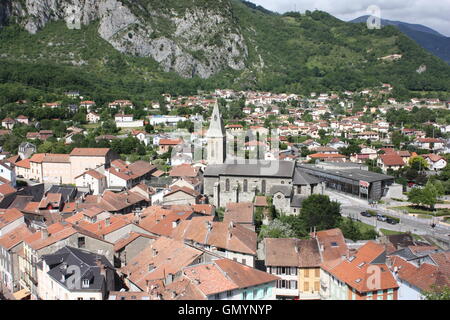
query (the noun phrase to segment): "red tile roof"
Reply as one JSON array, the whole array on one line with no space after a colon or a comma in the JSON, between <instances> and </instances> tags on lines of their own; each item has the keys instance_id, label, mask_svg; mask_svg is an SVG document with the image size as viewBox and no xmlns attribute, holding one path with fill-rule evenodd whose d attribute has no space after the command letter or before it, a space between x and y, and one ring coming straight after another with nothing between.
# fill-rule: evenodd
<instances>
[{"instance_id":1,"label":"red tile roof","mask_svg":"<svg viewBox=\"0 0 450 320\"><path fill-rule=\"evenodd\" d=\"M0 229L1 229L13 222L23 217L23 215L18 209L14 208L12 209L8 209L0 211Z\"/></svg>"},{"instance_id":2,"label":"red tile roof","mask_svg":"<svg viewBox=\"0 0 450 320\"><path fill-rule=\"evenodd\" d=\"M76 148L71 151L70 156L87 156L102 157L106 156L111 149L107 148Z\"/></svg>"},{"instance_id":3,"label":"red tile roof","mask_svg":"<svg viewBox=\"0 0 450 320\"><path fill-rule=\"evenodd\" d=\"M400 156L396 153L387 153L389 154L384 154L380 156L381 161L386 165L389 166L404 166L405 164L401 156Z\"/></svg>"}]
</instances>

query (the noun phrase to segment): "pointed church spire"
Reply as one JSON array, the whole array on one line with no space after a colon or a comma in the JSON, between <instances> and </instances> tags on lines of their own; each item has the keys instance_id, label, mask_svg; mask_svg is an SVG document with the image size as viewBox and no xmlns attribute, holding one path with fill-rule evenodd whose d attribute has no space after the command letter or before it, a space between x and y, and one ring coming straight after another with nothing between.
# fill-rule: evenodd
<instances>
[{"instance_id":1,"label":"pointed church spire","mask_svg":"<svg viewBox=\"0 0 450 320\"><path fill-rule=\"evenodd\" d=\"M207 138L221 138L225 136L225 131L223 122L222 118L220 114L218 102L216 100L212 114L209 129L207 133Z\"/></svg>"},{"instance_id":2,"label":"pointed church spire","mask_svg":"<svg viewBox=\"0 0 450 320\"><path fill-rule=\"evenodd\" d=\"M208 147L207 148L207 160L208 164L223 164L225 160L226 156L225 152L226 148L226 135L224 126L221 115L220 115L218 103L216 102L212 113L210 125L206 135Z\"/></svg>"}]
</instances>

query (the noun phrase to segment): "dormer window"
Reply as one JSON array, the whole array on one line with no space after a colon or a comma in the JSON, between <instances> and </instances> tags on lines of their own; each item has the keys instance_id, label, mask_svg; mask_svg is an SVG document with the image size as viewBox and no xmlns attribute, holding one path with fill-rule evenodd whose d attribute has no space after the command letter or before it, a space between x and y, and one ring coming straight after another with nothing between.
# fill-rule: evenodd
<instances>
[{"instance_id":1,"label":"dormer window","mask_svg":"<svg viewBox=\"0 0 450 320\"><path fill-rule=\"evenodd\" d=\"M83 279L82 282L82 287L85 288L89 288L90 283L89 279Z\"/></svg>"}]
</instances>

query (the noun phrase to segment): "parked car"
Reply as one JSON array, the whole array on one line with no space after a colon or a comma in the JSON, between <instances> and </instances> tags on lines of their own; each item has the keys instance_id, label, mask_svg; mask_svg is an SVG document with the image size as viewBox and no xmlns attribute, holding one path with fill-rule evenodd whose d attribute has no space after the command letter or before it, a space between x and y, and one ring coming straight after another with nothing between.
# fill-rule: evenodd
<instances>
[{"instance_id":1,"label":"parked car","mask_svg":"<svg viewBox=\"0 0 450 320\"><path fill-rule=\"evenodd\" d=\"M385 216L381 214L377 214L377 216L376 216L378 221L386 222L388 218Z\"/></svg>"},{"instance_id":2,"label":"parked car","mask_svg":"<svg viewBox=\"0 0 450 320\"><path fill-rule=\"evenodd\" d=\"M386 222L393 225L400 223L396 220L391 218L387 218Z\"/></svg>"},{"instance_id":3,"label":"parked car","mask_svg":"<svg viewBox=\"0 0 450 320\"><path fill-rule=\"evenodd\" d=\"M367 217L372 217L372 216L369 212L365 211L364 211L360 213L362 216Z\"/></svg>"}]
</instances>

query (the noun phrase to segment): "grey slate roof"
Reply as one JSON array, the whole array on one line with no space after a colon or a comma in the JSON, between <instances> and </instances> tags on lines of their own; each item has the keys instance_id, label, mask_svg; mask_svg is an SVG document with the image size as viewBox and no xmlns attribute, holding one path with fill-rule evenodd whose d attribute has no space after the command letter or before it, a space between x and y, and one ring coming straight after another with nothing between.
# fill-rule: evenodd
<instances>
[{"instance_id":1,"label":"grey slate roof","mask_svg":"<svg viewBox=\"0 0 450 320\"><path fill-rule=\"evenodd\" d=\"M244 176L261 177L288 178L292 178L294 173L295 163L292 161L256 161L258 162L248 164L232 163L228 163L216 165L210 165L206 167L204 175L206 177L217 177L222 175L227 176Z\"/></svg>"},{"instance_id":2,"label":"grey slate roof","mask_svg":"<svg viewBox=\"0 0 450 320\"><path fill-rule=\"evenodd\" d=\"M65 246L53 254L45 255L42 256L43 261L50 267L50 271L48 271L48 275L64 287L71 291L101 291L106 280L100 272L100 268L95 261L99 260L107 268L114 270L114 268L108 260L104 256L67 246ZM72 266L78 267L80 271L80 288L68 288L69 280L73 273L68 273ZM89 288L85 288L81 285L84 279L89 279ZM74 283L72 279L70 283Z\"/></svg>"},{"instance_id":3,"label":"grey slate roof","mask_svg":"<svg viewBox=\"0 0 450 320\"><path fill-rule=\"evenodd\" d=\"M280 192L286 197L290 197L292 192L292 186L290 185L273 185L270 190L270 194L273 195L278 192Z\"/></svg>"},{"instance_id":4,"label":"grey slate roof","mask_svg":"<svg viewBox=\"0 0 450 320\"><path fill-rule=\"evenodd\" d=\"M294 174L293 181L293 185L305 185L318 184L323 181L322 180L307 173L298 168L296 168Z\"/></svg>"},{"instance_id":5,"label":"grey slate roof","mask_svg":"<svg viewBox=\"0 0 450 320\"><path fill-rule=\"evenodd\" d=\"M347 179L352 180L356 182L362 181L366 181L370 183L378 181L394 180L394 177L369 171L356 169L343 169L339 170L331 169L322 169L317 167L313 165L306 164L302 164L297 167L302 168L308 172L314 173L318 175L322 175L333 176Z\"/></svg>"},{"instance_id":6,"label":"grey slate roof","mask_svg":"<svg viewBox=\"0 0 450 320\"><path fill-rule=\"evenodd\" d=\"M293 196L291 202L291 207L300 208L302 206L302 202L309 197L301 195L296 194L296 195Z\"/></svg>"}]
</instances>

